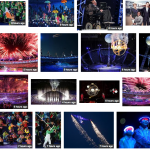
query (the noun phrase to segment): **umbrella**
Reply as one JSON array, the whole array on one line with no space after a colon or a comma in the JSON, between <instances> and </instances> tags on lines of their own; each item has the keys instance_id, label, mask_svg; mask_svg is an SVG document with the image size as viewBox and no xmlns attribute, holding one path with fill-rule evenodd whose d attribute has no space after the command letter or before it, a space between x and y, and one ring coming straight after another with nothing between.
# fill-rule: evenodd
<instances>
[{"instance_id":1,"label":"umbrella","mask_svg":"<svg viewBox=\"0 0 150 150\"><path fill-rule=\"evenodd\" d=\"M52 13L58 13L58 10L53 10Z\"/></svg>"},{"instance_id":2,"label":"umbrella","mask_svg":"<svg viewBox=\"0 0 150 150\"><path fill-rule=\"evenodd\" d=\"M43 3L52 3L50 1L46 1Z\"/></svg>"},{"instance_id":3,"label":"umbrella","mask_svg":"<svg viewBox=\"0 0 150 150\"><path fill-rule=\"evenodd\" d=\"M61 0L61 3L67 3L67 0Z\"/></svg>"}]
</instances>

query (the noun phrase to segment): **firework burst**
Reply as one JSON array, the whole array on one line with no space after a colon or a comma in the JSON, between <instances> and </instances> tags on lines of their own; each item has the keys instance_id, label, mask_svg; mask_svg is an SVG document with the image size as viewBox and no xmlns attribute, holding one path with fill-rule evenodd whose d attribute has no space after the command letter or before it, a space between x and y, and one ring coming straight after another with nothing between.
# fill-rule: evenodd
<instances>
[{"instance_id":1,"label":"firework burst","mask_svg":"<svg viewBox=\"0 0 150 150\"><path fill-rule=\"evenodd\" d=\"M20 60L33 58L37 57L38 51L38 34L32 33L1 33L0 36L0 59L3 60L17 60L22 59Z\"/></svg>"},{"instance_id":2,"label":"firework burst","mask_svg":"<svg viewBox=\"0 0 150 150\"><path fill-rule=\"evenodd\" d=\"M144 77L126 77L128 78L123 78L123 84L127 86L128 86L132 93L133 92L150 92L150 78Z\"/></svg>"}]
</instances>

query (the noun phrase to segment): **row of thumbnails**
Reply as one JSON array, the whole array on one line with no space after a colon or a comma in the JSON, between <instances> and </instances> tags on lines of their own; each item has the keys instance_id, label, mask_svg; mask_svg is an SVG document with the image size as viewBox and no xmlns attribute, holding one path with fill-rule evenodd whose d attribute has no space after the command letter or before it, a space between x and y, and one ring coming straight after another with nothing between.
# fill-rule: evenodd
<instances>
[{"instance_id":1,"label":"row of thumbnails","mask_svg":"<svg viewBox=\"0 0 150 150\"><path fill-rule=\"evenodd\" d=\"M94 29L101 30L123 30L123 0L113 0L113 4L110 0L78 0L76 7L73 0L53 0L49 1L41 0L35 1L37 0L28 0L28 15L29 13L28 20L28 26L31 27L74 27L74 15L75 11L74 8L77 7L77 30L90 30ZM125 16L126 20L125 22L126 26L149 26L150 22L150 6L148 1L142 0L143 1L137 0L125 0ZM0 1L0 25L26 25L26 1Z\"/></svg>"},{"instance_id":2,"label":"row of thumbnails","mask_svg":"<svg viewBox=\"0 0 150 150\"><path fill-rule=\"evenodd\" d=\"M137 52L136 45L136 33L113 33L109 34L99 33L81 33L81 72L136 72L136 56ZM38 72L38 34L34 33L0 33L0 72ZM78 34L76 33L67 34L67 33L54 34L50 33L42 33L40 36L40 41L41 45L40 50L40 68L41 72L78 72ZM144 34L139 34L139 72L150 72L150 34Z\"/></svg>"},{"instance_id":3,"label":"row of thumbnails","mask_svg":"<svg viewBox=\"0 0 150 150\"><path fill-rule=\"evenodd\" d=\"M33 138L35 138L35 148L61 148L61 112L34 112L36 113L28 112L0 112L0 148L33 148ZM114 112L64 112L64 148L114 148ZM117 112L116 116L117 118L117 131L116 148L150 148L149 144L150 132L149 124L150 122L150 112ZM33 126L33 119L35 120L35 126ZM35 134L33 134L33 127L35 128Z\"/></svg>"},{"instance_id":4,"label":"row of thumbnails","mask_svg":"<svg viewBox=\"0 0 150 150\"><path fill-rule=\"evenodd\" d=\"M77 83L76 79L31 79L31 105L77 105ZM28 109L28 75L0 75L0 109ZM120 80L80 80L79 83L79 103L120 103ZM150 77L122 77L122 106L150 106Z\"/></svg>"}]
</instances>

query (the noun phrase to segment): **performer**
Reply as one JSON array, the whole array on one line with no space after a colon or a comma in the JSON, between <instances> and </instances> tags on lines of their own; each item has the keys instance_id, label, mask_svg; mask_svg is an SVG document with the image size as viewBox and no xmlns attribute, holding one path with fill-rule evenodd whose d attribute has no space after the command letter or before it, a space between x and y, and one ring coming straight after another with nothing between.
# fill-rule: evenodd
<instances>
[{"instance_id":1,"label":"performer","mask_svg":"<svg viewBox=\"0 0 150 150\"><path fill-rule=\"evenodd\" d=\"M146 2L146 7L143 8L143 24L145 25L149 25L149 21L150 13L149 2Z\"/></svg>"},{"instance_id":2,"label":"performer","mask_svg":"<svg viewBox=\"0 0 150 150\"><path fill-rule=\"evenodd\" d=\"M83 103L84 97L84 96L85 95L81 94L80 102L81 100Z\"/></svg>"},{"instance_id":3,"label":"performer","mask_svg":"<svg viewBox=\"0 0 150 150\"><path fill-rule=\"evenodd\" d=\"M103 8L99 8L97 5L97 1L95 0L90 1L92 2L87 3L88 5L86 7L86 12L87 16L86 16L88 20L88 17L93 15L96 14L101 14L103 17L103 22L110 22L111 20L111 14L109 9L103 10Z\"/></svg>"},{"instance_id":4,"label":"performer","mask_svg":"<svg viewBox=\"0 0 150 150\"><path fill-rule=\"evenodd\" d=\"M124 137L121 138L119 142L119 148L134 148L136 141L132 136L133 136L134 132L134 128L131 126L127 126L124 130Z\"/></svg>"},{"instance_id":5,"label":"performer","mask_svg":"<svg viewBox=\"0 0 150 150\"><path fill-rule=\"evenodd\" d=\"M48 13L52 12L51 11L51 4L49 2L47 6L48 6Z\"/></svg>"},{"instance_id":6,"label":"performer","mask_svg":"<svg viewBox=\"0 0 150 150\"><path fill-rule=\"evenodd\" d=\"M102 97L104 101L105 99L105 93L102 93Z\"/></svg>"},{"instance_id":7,"label":"performer","mask_svg":"<svg viewBox=\"0 0 150 150\"><path fill-rule=\"evenodd\" d=\"M135 3L133 3L133 8L131 8L131 15L130 15L133 20L134 20L137 15L138 11L137 8L137 4Z\"/></svg>"},{"instance_id":8,"label":"performer","mask_svg":"<svg viewBox=\"0 0 150 150\"><path fill-rule=\"evenodd\" d=\"M138 129L135 130L135 135L134 137L136 141L136 146L134 147L139 148L150 148L150 129L149 131L148 127L150 120L150 118L148 117L143 117L139 119L140 124L141 124Z\"/></svg>"},{"instance_id":9,"label":"performer","mask_svg":"<svg viewBox=\"0 0 150 150\"><path fill-rule=\"evenodd\" d=\"M45 140L43 146L44 147L46 147L46 145L48 142L50 146L51 142L51 138L50 134L54 132L50 127L49 127L47 131L46 132Z\"/></svg>"},{"instance_id":10,"label":"performer","mask_svg":"<svg viewBox=\"0 0 150 150\"><path fill-rule=\"evenodd\" d=\"M142 12L138 11L137 16L136 16L134 21L134 25L142 25L143 21L143 16L142 18L141 13Z\"/></svg>"}]
</instances>

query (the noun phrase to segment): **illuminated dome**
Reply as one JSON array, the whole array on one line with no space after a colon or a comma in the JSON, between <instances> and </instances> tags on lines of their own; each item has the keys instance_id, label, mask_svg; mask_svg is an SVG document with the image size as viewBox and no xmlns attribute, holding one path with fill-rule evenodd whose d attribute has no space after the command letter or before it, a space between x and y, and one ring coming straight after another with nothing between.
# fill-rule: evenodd
<instances>
[{"instance_id":1,"label":"illuminated dome","mask_svg":"<svg viewBox=\"0 0 150 150\"><path fill-rule=\"evenodd\" d=\"M112 34L108 34L105 36L105 40L107 43L111 43L112 42L111 35Z\"/></svg>"},{"instance_id":2,"label":"illuminated dome","mask_svg":"<svg viewBox=\"0 0 150 150\"><path fill-rule=\"evenodd\" d=\"M150 45L150 36L149 36L146 38L146 42L149 47Z\"/></svg>"}]
</instances>

